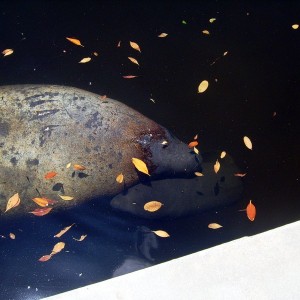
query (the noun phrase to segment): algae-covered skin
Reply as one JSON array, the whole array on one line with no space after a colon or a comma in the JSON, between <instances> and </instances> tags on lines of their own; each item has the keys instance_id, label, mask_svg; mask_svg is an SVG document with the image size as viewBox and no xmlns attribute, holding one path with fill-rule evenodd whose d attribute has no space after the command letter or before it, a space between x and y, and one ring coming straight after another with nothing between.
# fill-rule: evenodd
<instances>
[{"instance_id":1,"label":"algae-covered skin","mask_svg":"<svg viewBox=\"0 0 300 300\"><path fill-rule=\"evenodd\" d=\"M9 198L19 192L21 202L19 206L10 210L7 214L32 211L39 206L31 200L36 197L45 197L56 201L54 208L71 205L94 198L116 195L124 189L124 185L129 187L139 182L141 174L137 171L132 163L132 158L138 158L144 161L148 167L152 179L163 177L176 177L185 176L200 168L201 156L197 156L183 143L173 136L163 127L122 103L108 98L102 100L99 95L71 87L51 85L13 85L0 87L0 194L0 211L4 211ZM121 173L125 176L123 184L116 182L116 176ZM75 200L67 201L62 200L59 195L72 196ZM46 179L45 175L50 172L57 172L56 176ZM84 166L85 170L74 170L74 164ZM70 162L71 166L67 167Z\"/></svg>"}]
</instances>

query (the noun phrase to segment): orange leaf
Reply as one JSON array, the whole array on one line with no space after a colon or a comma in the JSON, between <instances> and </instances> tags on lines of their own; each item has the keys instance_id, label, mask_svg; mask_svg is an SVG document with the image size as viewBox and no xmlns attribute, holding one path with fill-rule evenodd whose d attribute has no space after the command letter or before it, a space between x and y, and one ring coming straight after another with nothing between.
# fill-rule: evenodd
<instances>
[{"instance_id":1,"label":"orange leaf","mask_svg":"<svg viewBox=\"0 0 300 300\"><path fill-rule=\"evenodd\" d=\"M46 179L50 179L56 176L58 174L56 172L52 171L49 172L44 175L45 180Z\"/></svg>"},{"instance_id":2,"label":"orange leaf","mask_svg":"<svg viewBox=\"0 0 300 300\"><path fill-rule=\"evenodd\" d=\"M133 42L130 41L130 46L134 49L140 52L141 52L139 45L137 43Z\"/></svg>"},{"instance_id":3,"label":"orange leaf","mask_svg":"<svg viewBox=\"0 0 300 300\"><path fill-rule=\"evenodd\" d=\"M170 237L170 236L166 231L162 230L157 230L155 231L151 231L154 233L158 236L164 238Z\"/></svg>"},{"instance_id":4,"label":"orange leaf","mask_svg":"<svg viewBox=\"0 0 300 300\"><path fill-rule=\"evenodd\" d=\"M163 204L161 202L157 201L149 201L151 202L147 202L144 206L144 210L151 212L154 212L158 210L162 207Z\"/></svg>"},{"instance_id":5,"label":"orange leaf","mask_svg":"<svg viewBox=\"0 0 300 300\"><path fill-rule=\"evenodd\" d=\"M6 212L11 209L19 205L20 203L20 201L19 194L17 193L15 194L8 200L5 212Z\"/></svg>"},{"instance_id":6,"label":"orange leaf","mask_svg":"<svg viewBox=\"0 0 300 300\"><path fill-rule=\"evenodd\" d=\"M188 146L190 148L196 147L198 145L198 141L193 141L189 143Z\"/></svg>"},{"instance_id":7,"label":"orange leaf","mask_svg":"<svg viewBox=\"0 0 300 300\"><path fill-rule=\"evenodd\" d=\"M251 199L249 203L247 206L246 210L247 216L250 221L254 221L256 214L256 209L254 205L253 206Z\"/></svg>"},{"instance_id":8,"label":"orange leaf","mask_svg":"<svg viewBox=\"0 0 300 300\"><path fill-rule=\"evenodd\" d=\"M14 51L13 49L6 49L2 51L2 54L5 56L11 55Z\"/></svg>"},{"instance_id":9,"label":"orange leaf","mask_svg":"<svg viewBox=\"0 0 300 300\"><path fill-rule=\"evenodd\" d=\"M134 58L132 57L128 57L129 60L135 64L139 65L138 61Z\"/></svg>"},{"instance_id":10,"label":"orange leaf","mask_svg":"<svg viewBox=\"0 0 300 300\"><path fill-rule=\"evenodd\" d=\"M43 216L49 213L52 209L53 208L44 208L40 209L36 209L33 211L28 213L31 213L37 216Z\"/></svg>"},{"instance_id":11,"label":"orange leaf","mask_svg":"<svg viewBox=\"0 0 300 300\"><path fill-rule=\"evenodd\" d=\"M41 257L38 261L42 262L49 261L47 260L51 259L52 255L45 255Z\"/></svg>"},{"instance_id":12,"label":"orange leaf","mask_svg":"<svg viewBox=\"0 0 300 300\"><path fill-rule=\"evenodd\" d=\"M49 204L53 204L57 202L57 201L44 197L40 197L42 198L33 198L32 200L37 204L42 207L45 207L49 205Z\"/></svg>"},{"instance_id":13,"label":"orange leaf","mask_svg":"<svg viewBox=\"0 0 300 300\"><path fill-rule=\"evenodd\" d=\"M122 183L124 179L124 175L122 173L120 174L116 177L116 180L118 183Z\"/></svg>"},{"instance_id":14,"label":"orange leaf","mask_svg":"<svg viewBox=\"0 0 300 300\"><path fill-rule=\"evenodd\" d=\"M53 255L58 253L65 247L65 243L63 242L58 242L54 247L50 255Z\"/></svg>"},{"instance_id":15,"label":"orange leaf","mask_svg":"<svg viewBox=\"0 0 300 300\"><path fill-rule=\"evenodd\" d=\"M218 160L217 160L214 166L214 169L215 173L219 173L218 172L220 168L220 164Z\"/></svg>"},{"instance_id":16,"label":"orange leaf","mask_svg":"<svg viewBox=\"0 0 300 300\"><path fill-rule=\"evenodd\" d=\"M80 40L79 40L75 38L70 38L66 37L66 39L70 41L72 43L76 45L84 47L81 43Z\"/></svg>"},{"instance_id":17,"label":"orange leaf","mask_svg":"<svg viewBox=\"0 0 300 300\"><path fill-rule=\"evenodd\" d=\"M223 226L217 223L210 223L208 226L208 228L213 229L218 229L223 227Z\"/></svg>"},{"instance_id":18,"label":"orange leaf","mask_svg":"<svg viewBox=\"0 0 300 300\"><path fill-rule=\"evenodd\" d=\"M83 166L78 164L74 164L73 168L75 169L73 170L80 170L81 171L87 169Z\"/></svg>"}]
</instances>

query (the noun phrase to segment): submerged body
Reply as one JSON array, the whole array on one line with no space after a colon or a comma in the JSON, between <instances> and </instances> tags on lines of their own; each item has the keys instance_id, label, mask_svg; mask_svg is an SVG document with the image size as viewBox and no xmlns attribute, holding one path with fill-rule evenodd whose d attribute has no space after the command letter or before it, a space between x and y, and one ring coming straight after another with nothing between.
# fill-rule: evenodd
<instances>
[{"instance_id":1,"label":"submerged body","mask_svg":"<svg viewBox=\"0 0 300 300\"><path fill-rule=\"evenodd\" d=\"M147 165L152 178L183 177L194 172L200 168L201 156L197 156L184 144L174 137L163 127L120 102L110 99L101 100L98 95L75 88L51 85L18 85L0 87L0 160L1 164L0 173L0 210L4 211L9 198L15 194L19 194L21 201L20 206L6 213L30 211L39 207L31 200L36 197L45 197L57 201L53 207L74 205L81 201L115 195L127 188L138 183L143 175L137 171L131 161L133 157L143 160ZM124 176L124 183L120 184L116 182L116 178L121 172ZM63 201L59 195L74 197L72 201ZM74 170L74 164L84 166L84 170ZM54 177L46 176L50 172L58 173Z\"/></svg>"}]
</instances>

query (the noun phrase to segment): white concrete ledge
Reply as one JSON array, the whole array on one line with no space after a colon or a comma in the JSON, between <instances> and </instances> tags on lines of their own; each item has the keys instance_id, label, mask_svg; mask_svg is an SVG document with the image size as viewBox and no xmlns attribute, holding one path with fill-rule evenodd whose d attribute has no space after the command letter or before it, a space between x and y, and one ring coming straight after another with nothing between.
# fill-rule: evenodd
<instances>
[{"instance_id":1,"label":"white concrete ledge","mask_svg":"<svg viewBox=\"0 0 300 300\"><path fill-rule=\"evenodd\" d=\"M125 275L48 298L53 300L68 299L84 300L89 299L126 299L130 300L139 299L233 299L279 299L300 300L300 221L251 237L246 237L174 260Z\"/></svg>"}]
</instances>

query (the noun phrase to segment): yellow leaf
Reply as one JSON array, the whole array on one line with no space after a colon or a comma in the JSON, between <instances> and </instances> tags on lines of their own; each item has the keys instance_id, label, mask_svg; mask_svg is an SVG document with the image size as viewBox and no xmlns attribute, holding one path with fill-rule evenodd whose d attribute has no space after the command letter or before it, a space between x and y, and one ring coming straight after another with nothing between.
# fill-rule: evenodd
<instances>
[{"instance_id":1,"label":"yellow leaf","mask_svg":"<svg viewBox=\"0 0 300 300\"><path fill-rule=\"evenodd\" d=\"M167 36L169 34L165 33L162 33L157 36L162 38Z\"/></svg>"},{"instance_id":2,"label":"yellow leaf","mask_svg":"<svg viewBox=\"0 0 300 300\"><path fill-rule=\"evenodd\" d=\"M137 43L133 42L130 41L130 46L134 49L140 52L141 52L139 45Z\"/></svg>"},{"instance_id":3,"label":"yellow leaf","mask_svg":"<svg viewBox=\"0 0 300 300\"><path fill-rule=\"evenodd\" d=\"M202 33L208 35L211 33L207 30L203 30Z\"/></svg>"},{"instance_id":4,"label":"yellow leaf","mask_svg":"<svg viewBox=\"0 0 300 300\"><path fill-rule=\"evenodd\" d=\"M217 160L214 166L214 169L215 173L219 173L218 172L220 168L220 164L218 160Z\"/></svg>"},{"instance_id":5,"label":"yellow leaf","mask_svg":"<svg viewBox=\"0 0 300 300\"><path fill-rule=\"evenodd\" d=\"M144 210L151 212L154 212L158 210L162 207L163 204L161 202L157 201L149 201L151 202L147 202L144 206Z\"/></svg>"},{"instance_id":6,"label":"yellow leaf","mask_svg":"<svg viewBox=\"0 0 300 300\"><path fill-rule=\"evenodd\" d=\"M208 22L212 23L217 20L215 19L217 18L212 18L208 20L210 21Z\"/></svg>"},{"instance_id":7,"label":"yellow leaf","mask_svg":"<svg viewBox=\"0 0 300 300\"><path fill-rule=\"evenodd\" d=\"M199 84L198 89L198 93L202 93L206 91L209 85L209 82L206 80L204 80Z\"/></svg>"},{"instance_id":8,"label":"yellow leaf","mask_svg":"<svg viewBox=\"0 0 300 300\"><path fill-rule=\"evenodd\" d=\"M86 63L92 60L91 59L90 57L86 57L84 58L80 61L78 62L81 63Z\"/></svg>"},{"instance_id":9,"label":"yellow leaf","mask_svg":"<svg viewBox=\"0 0 300 300\"><path fill-rule=\"evenodd\" d=\"M16 238L14 233L9 233L9 237L14 240Z\"/></svg>"},{"instance_id":10,"label":"yellow leaf","mask_svg":"<svg viewBox=\"0 0 300 300\"><path fill-rule=\"evenodd\" d=\"M222 227L223 227L223 226L217 223L210 223L208 226L208 228L213 229L218 229Z\"/></svg>"},{"instance_id":11,"label":"yellow leaf","mask_svg":"<svg viewBox=\"0 0 300 300\"><path fill-rule=\"evenodd\" d=\"M62 200L69 201L74 199L75 198L71 196L59 195L59 196Z\"/></svg>"},{"instance_id":12,"label":"yellow leaf","mask_svg":"<svg viewBox=\"0 0 300 300\"><path fill-rule=\"evenodd\" d=\"M165 231L163 230L157 230L155 231L151 231L154 233L158 236L161 237L166 238L171 236Z\"/></svg>"},{"instance_id":13,"label":"yellow leaf","mask_svg":"<svg viewBox=\"0 0 300 300\"><path fill-rule=\"evenodd\" d=\"M222 151L220 155L220 157L221 159L225 157L226 156L226 152L224 151Z\"/></svg>"},{"instance_id":14,"label":"yellow leaf","mask_svg":"<svg viewBox=\"0 0 300 300\"><path fill-rule=\"evenodd\" d=\"M135 64L139 65L138 61L134 58L130 57L128 57L129 60Z\"/></svg>"},{"instance_id":15,"label":"yellow leaf","mask_svg":"<svg viewBox=\"0 0 300 300\"><path fill-rule=\"evenodd\" d=\"M124 176L122 173L120 174L116 177L116 181L119 183L122 183L124 178Z\"/></svg>"},{"instance_id":16,"label":"yellow leaf","mask_svg":"<svg viewBox=\"0 0 300 300\"><path fill-rule=\"evenodd\" d=\"M195 172L194 174L199 177L204 176L203 173L199 172Z\"/></svg>"},{"instance_id":17,"label":"yellow leaf","mask_svg":"<svg viewBox=\"0 0 300 300\"><path fill-rule=\"evenodd\" d=\"M56 244L53 249L50 255L52 255L56 254L62 250L65 246L65 243L64 242L60 242Z\"/></svg>"},{"instance_id":18,"label":"yellow leaf","mask_svg":"<svg viewBox=\"0 0 300 300\"><path fill-rule=\"evenodd\" d=\"M81 237L79 239L73 238L74 240L79 241L79 242L84 240L87 236L88 235L81 235Z\"/></svg>"},{"instance_id":19,"label":"yellow leaf","mask_svg":"<svg viewBox=\"0 0 300 300\"><path fill-rule=\"evenodd\" d=\"M2 54L5 56L11 55L14 51L13 49L6 49L2 51Z\"/></svg>"},{"instance_id":20,"label":"yellow leaf","mask_svg":"<svg viewBox=\"0 0 300 300\"><path fill-rule=\"evenodd\" d=\"M6 212L11 209L19 205L20 203L20 201L19 194L17 193L15 194L8 200L5 212Z\"/></svg>"},{"instance_id":21,"label":"yellow leaf","mask_svg":"<svg viewBox=\"0 0 300 300\"><path fill-rule=\"evenodd\" d=\"M148 171L148 169L145 163L141 160L137 158L132 158L132 162L136 168L138 170L143 173L148 175L149 177L150 175Z\"/></svg>"},{"instance_id":22,"label":"yellow leaf","mask_svg":"<svg viewBox=\"0 0 300 300\"><path fill-rule=\"evenodd\" d=\"M70 168L71 164L72 163L68 163L66 166L67 169Z\"/></svg>"},{"instance_id":23,"label":"yellow leaf","mask_svg":"<svg viewBox=\"0 0 300 300\"><path fill-rule=\"evenodd\" d=\"M252 143L250 139L246 136L244 136L243 139L245 145L248 149L252 150Z\"/></svg>"},{"instance_id":24,"label":"yellow leaf","mask_svg":"<svg viewBox=\"0 0 300 300\"><path fill-rule=\"evenodd\" d=\"M293 24L292 26L293 30L294 28L295 30L299 28L299 24Z\"/></svg>"},{"instance_id":25,"label":"yellow leaf","mask_svg":"<svg viewBox=\"0 0 300 300\"><path fill-rule=\"evenodd\" d=\"M58 233L55 235L53 236L59 238L60 237L70 229L75 223L71 224L73 225L68 226L63 229Z\"/></svg>"},{"instance_id":26,"label":"yellow leaf","mask_svg":"<svg viewBox=\"0 0 300 300\"><path fill-rule=\"evenodd\" d=\"M80 40L74 38L70 38L66 37L66 39L70 41L72 43L76 45L84 47L81 43Z\"/></svg>"},{"instance_id":27,"label":"yellow leaf","mask_svg":"<svg viewBox=\"0 0 300 300\"><path fill-rule=\"evenodd\" d=\"M199 154L199 150L195 147L193 149L196 154Z\"/></svg>"}]
</instances>

